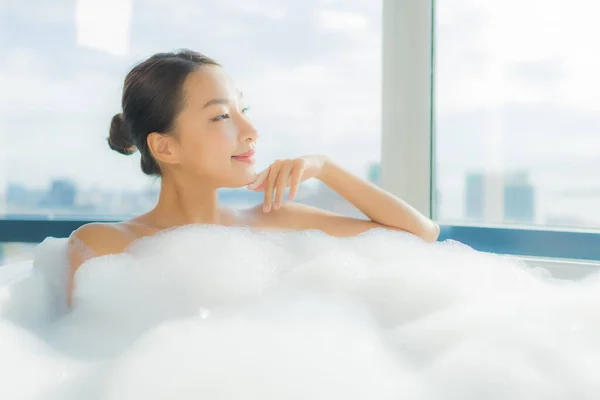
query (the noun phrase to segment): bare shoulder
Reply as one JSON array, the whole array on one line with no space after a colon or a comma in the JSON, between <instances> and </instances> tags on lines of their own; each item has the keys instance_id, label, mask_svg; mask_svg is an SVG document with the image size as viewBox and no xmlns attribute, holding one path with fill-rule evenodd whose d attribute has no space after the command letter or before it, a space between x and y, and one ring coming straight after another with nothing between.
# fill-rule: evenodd
<instances>
[{"instance_id":1,"label":"bare shoulder","mask_svg":"<svg viewBox=\"0 0 600 400\"><path fill-rule=\"evenodd\" d=\"M323 231L333 236L354 236L374 228L380 228L385 226L372 221L348 217L315 207L299 203L291 202L287 202L278 210L265 213L262 210L262 205L253 208L252 211L255 215L260 227L299 230L310 230L314 229Z\"/></svg>"},{"instance_id":2,"label":"bare shoulder","mask_svg":"<svg viewBox=\"0 0 600 400\"><path fill-rule=\"evenodd\" d=\"M123 252L131 242L132 240L126 229L124 224L91 223L82 226L73 232L70 236L68 242L68 251L69 267L70 271L68 283L68 304L72 304L72 296L74 285L74 274L83 263L88 260L97 257L110 254L117 254Z\"/></svg>"},{"instance_id":3,"label":"bare shoulder","mask_svg":"<svg viewBox=\"0 0 600 400\"><path fill-rule=\"evenodd\" d=\"M70 252L84 259L110 254L116 254L125 250L132 240L131 236L123 224L99 223L91 223L82 226L72 233L69 239L69 244Z\"/></svg>"}]
</instances>

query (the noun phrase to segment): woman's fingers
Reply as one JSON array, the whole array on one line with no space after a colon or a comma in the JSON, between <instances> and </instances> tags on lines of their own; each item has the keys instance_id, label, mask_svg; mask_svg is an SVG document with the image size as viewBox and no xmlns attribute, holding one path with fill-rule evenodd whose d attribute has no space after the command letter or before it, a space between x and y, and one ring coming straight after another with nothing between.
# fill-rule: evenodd
<instances>
[{"instance_id":1,"label":"woman's fingers","mask_svg":"<svg viewBox=\"0 0 600 400\"><path fill-rule=\"evenodd\" d=\"M281 206L284 200L286 187L290 187L290 192L288 198L291 201L295 199L301 182L306 169L306 161L303 159L297 159L283 161L279 160L275 161L271 166L257 175L255 181L248 185L248 189L256 191L264 191L264 201L263 208L264 212L269 212L271 209L278 210Z\"/></svg>"},{"instance_id":2,"label":"woman's fingers","mask_svg":"<svg viewBox=\"0 0 600 400\"><path fill-rule=\"evenodd\" d=\"M281 161L276 161L270 166L268 176L266 182L264 203L263 208L264 212L269 212L271 209L273 201L273 196L276 182L281 169Z\"/></svg>"},{"instance_id":3,"label":"woman's fingers","mask_svg":"<svg viewBox=\"0 0 600 400\"><path fill-rule=\"evenodd\" d=\"M286 188L288 185L290 174L292 170L293 164L290 162L285 162L279 173L276 184L276 188L275 201L272 207L276 210L278 210L282 204Z\"/></svg>"},{"instance_id":4,"label":"woman's fingers","mask_svg":"<svg viewBox=\"0 0 600 400\"><path fill-rule=\"evenodd\" d=\"M290 192L288 198L291 202L294 200L300 185L302 176L304 172L305 166L304 160L300 159L294 160L294 165L292 171L290 181L290 187L291 185Z\"/></svg>"}]
</instances>

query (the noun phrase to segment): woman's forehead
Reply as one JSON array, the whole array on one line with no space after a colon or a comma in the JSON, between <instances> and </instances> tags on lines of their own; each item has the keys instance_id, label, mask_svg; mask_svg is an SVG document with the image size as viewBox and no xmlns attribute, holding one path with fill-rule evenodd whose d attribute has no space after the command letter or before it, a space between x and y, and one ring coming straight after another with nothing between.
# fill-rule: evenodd
<instances>
[{"instance_id":1,"label":"woman's forehead","mask_svg":"<svg viewBox=\"0 0 600 400\"><path fill-rule=\"evenodd\" d=\"M225 99L229 101L238 101L241 97L241 92L235 86L230 78L221 67L215 66L203 66L188 76L184 86L184 94L187 101L196 104L200 104L203 106L216 99Z\"/></svg>"}]
</instances>

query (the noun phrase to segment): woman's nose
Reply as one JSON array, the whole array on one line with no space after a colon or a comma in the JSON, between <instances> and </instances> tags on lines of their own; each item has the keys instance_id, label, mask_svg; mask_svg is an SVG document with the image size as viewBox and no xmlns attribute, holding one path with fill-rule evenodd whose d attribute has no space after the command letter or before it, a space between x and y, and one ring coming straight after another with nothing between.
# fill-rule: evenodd
<instances>
[{"instance_id":1,"label":"woman's nose","mask_svg":"<svg viewBox=\"0 0 600 400\"><path fill-rule=\"evenodd\" d=\"M255 128L249 121L245 120L242 127L241 128L240 133L242 136L244 141L249 142L255 141L258 139L259 135L256 129Z\"/></svg>"}]
</instances>

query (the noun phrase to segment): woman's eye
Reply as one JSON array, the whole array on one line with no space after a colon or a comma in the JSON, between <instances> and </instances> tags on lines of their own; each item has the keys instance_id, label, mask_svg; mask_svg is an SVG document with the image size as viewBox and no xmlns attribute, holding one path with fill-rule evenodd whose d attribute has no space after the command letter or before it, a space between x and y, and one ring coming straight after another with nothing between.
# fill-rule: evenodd
<instances>
[{"instance_id":1,"label":"woman's eye","mask_svg":"<svg viewBox=\"0 0 600 400\"><path fill-rule=\"evenodd\" d=\"M243 108L241 111L244 115L245 114L251 109L248 107Z\"/></svg>"},{"instance_id":2,"label":"woman's eye","mask_svg":"<svg viewBox=\"0 0 600 400\"><path fill-rule=\"evenodd\" d=\"M213 121L219 121L227 119L230 117L229 114L224 114L219 116L218 116L214 118L213 117Z\"/></svg>"}]
</instances>

